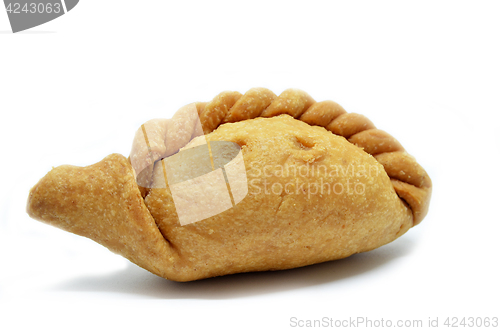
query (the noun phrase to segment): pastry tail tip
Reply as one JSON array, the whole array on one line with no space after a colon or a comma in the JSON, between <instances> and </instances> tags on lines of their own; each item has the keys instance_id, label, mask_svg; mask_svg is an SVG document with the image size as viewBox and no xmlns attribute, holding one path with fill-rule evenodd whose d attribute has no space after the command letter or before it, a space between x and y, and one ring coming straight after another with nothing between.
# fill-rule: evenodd
<instances>
[{"instance_id":1,"label":"pastry tail tip","mask_svg":"<svg viewBox=\"0 0 500 331\"><path fill-rule=\"evenodd\" d=\"M65 165L54 168L41 179L30 191L27 203L27 212L30 217L76 234L92 239L116 253L122 255L140 266L157 274L163 274L165 269L165 262L173 255L169 244L162 235L149 211L145 205L137 184L131 165L125 157L119 154L111 154L98 163L85 167L81 167Z\"/></svg>"}]
</instances>

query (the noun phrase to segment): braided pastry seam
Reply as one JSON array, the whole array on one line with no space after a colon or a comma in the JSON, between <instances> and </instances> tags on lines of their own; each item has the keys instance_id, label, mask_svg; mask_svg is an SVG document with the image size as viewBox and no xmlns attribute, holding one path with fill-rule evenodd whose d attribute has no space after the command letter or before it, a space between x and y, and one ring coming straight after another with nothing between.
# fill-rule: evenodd
<instances>
[{"instance_id":1,"label":"braided pastry seam","mask_svg":"<svg viewBox=\"0 0 500 331\"><path fill-rule=\"evenodd\" d=\"M216 96L213 100L207 103L196 103L202 129L205 134L210 133L223 123L237 122L258 117L270 117L286 114L311 125L321 126L334 134L341 136L371 155L383 166L392 183L396 193L411 209L413 214L413 225L420 223L427 213L431 196L432 184L429 176L413 157L408 154L396 139L384 131L375 128L374 124L365 116L354 113L348 113L338 104L332 101L317 102L305 92L297 89L287 89L277 96L271 91L265 88L252 88L243 95L238 92L225 91Z\"/></svg>"}]
</instances>

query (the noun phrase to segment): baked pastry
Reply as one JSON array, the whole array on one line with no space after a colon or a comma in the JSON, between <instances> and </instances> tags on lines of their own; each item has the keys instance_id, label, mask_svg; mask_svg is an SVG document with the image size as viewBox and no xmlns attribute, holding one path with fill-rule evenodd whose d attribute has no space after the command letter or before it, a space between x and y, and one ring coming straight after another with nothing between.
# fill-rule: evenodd
<instances>
[{"instance_id":1,"label":"baked pastry","mask_svg":"<svg viewBox=\"0 0 500 331\"><path fill-rule=\"evenodd\" d=\"M31 217L94 240L158 276L177 281L187 281L235 273L293 268L346 257L356 253L368 251L393 241L422 220L427 212L431 194L431 180L425 171L392 136L378 129L364 116L347 112L337 103L330 101L316 102L304 91L288 89L278 96L264 88L253 88L243 95L237 92L222 92L209 103L194 103L181 108L170 120L160 119L147 122L137 131L129 159L115 153L88 167L62 166L53 169L32 188L29 195L27 210Z\"/></svg>"}]
</instances>

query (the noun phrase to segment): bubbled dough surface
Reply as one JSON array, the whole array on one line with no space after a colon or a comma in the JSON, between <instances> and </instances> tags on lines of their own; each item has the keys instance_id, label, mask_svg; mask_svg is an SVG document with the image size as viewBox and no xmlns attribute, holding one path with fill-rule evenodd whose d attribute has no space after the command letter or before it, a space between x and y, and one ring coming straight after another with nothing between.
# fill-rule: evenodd
<instances>
[{"instance_id":1,"label":"bubbled dough surface","mask_svg":"<svg viewBox=\"0 0 500 331\"><path fill-rule=\"evenodd\" d=\"M371 250L392 241L406 232L412 225L412 213L396 194L389 178L381 165L373 157L354 145L320 127L308 125L287 115L282 115L270 118L260 118L222 125L206 136L209 141L223 140L238 143L242 148L249 184L249 193L240 203L225 212L201 221L183 226L179 224L171 194L169 189L152 189L145 199L145 203L163 235L169 242L178 257L168 273L175 274L178 280L189 280L240 272L286 269L347 257L355 253ZM350 164L356 169L363 167L373 167L379 170L372 172L372 176L358 176L349 171L339 176L332 176L329 172L321 171L312 176L265 176L264 170L267 165L268 175L280 166L293 164L297 167L306 166L347 169ZM319 194L307 194L307 188L322 180L326 182L342 184L344 188L355 183L365 184L364 194ZM269 188L275 183L275 187L284 187L288 183L294 183L293 193L273 194ZM156 163L153 181L163 180L161 162ZM297 193L296 185L305 189L305 193ZM269 194L264 194L266 180Z\"/></svg>"}]
</instances>

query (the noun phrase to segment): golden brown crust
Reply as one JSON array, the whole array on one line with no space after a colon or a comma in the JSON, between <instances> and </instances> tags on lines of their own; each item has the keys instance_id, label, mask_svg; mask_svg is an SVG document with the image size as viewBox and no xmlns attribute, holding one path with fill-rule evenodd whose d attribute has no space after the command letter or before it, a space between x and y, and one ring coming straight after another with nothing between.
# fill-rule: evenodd
<instances>
[{"instance_id":1,"label":"golden brown crust","mask_svg":"<svg viewBox=\"0 0 500 331\"><path fill-rule=\"evenodd\" d=\"M383 153L375 156L378 162L382 164L387 173L392 180L395 191L405 202L409 204L413 212L415 225L421 222L427 213L429 205L432 188L432 184L430 178L422 167L416 161L412 156L403 151L394 151L396 152Z\"/></svg>"},{"instance_id":2,"label":"golden brown crust","mask_svg":"<svg viewBox=\"0 0 500 331\"><path fill-rule=\"evenodd\" d=\"M260 116L265 117L271 117L283 114L287 114L295 118L297 118L301 115L311 106L315 103L314 99L309 95L305 92L297 89L287 89L278 96L269 106L269 107L262 111Z\"/></svg>"},{"instance_id":3,"label":"golden brown crust","mask_svg":"<svg viewBox=\"0 0 500 331\"><path fill-rule=\"evenodd\" d=\"M243 95L239 92L225 91L216 96L213 100L207 103L196 103L197 111L200 117L199 125L201 125L205 134L212 132L221 124L246 120L258 117L271 117L283 114L287 114L297 119L312 125L322 126L332 133L343 137L373 156L391 152L404 152L404 148L394 137L383 131L375 128L375 126L369 119L362 115L354 113L348 113L338 104L332 101L315 102L313 98L305 92L297 89L288 89L282 92L278 97L271 91L265 88L252 88ZM418 224L425 216L428 210L432 189L432 184L430 178L425 171L413 158L412 162L407 161L407 153L401 153L386 157L376 158L384 165L389 176L402 182L415 187L415 190L407 187L404 191L399 184L394 187L395 191L411 208L415 217L414 225ZM414 185L408 178L402 179L391 169L397 166L399 172L411 173L418 171L428 184L425 189ZM171 144L169 153L162 155L155 155L154 161L176 152L182 144ZM419 199L409 198L417 196L408 192L418 192ZM147 175L149 180L151 176L151 170ZM197 136L193 131L191 138ZM142 187L142 191L147 191Z\"/></svg>"},{"instance_id":4,"label":"golden brown crust","mask_svg":"<svg viewBox=\"0 0 500 331\"><path fill-rule=\"evenodd\" d=\"M401 152L405 150L396 139L383 131L376 129L374 124L365 116L354 113L348 113L339 105L332 101L315 102L308 94L303 91L295 89L287 89L275 98L272 92L264 88L254 88L238 98L245 101L246 109L253 100L265 99L265 102L258 102L259 106L255 108L250 112L240 110L240 106L231 99L224 104L224 96L238 92L223 92L211 102L217 103L217 107L209 108L201 112L201 123L205 133L211 132L222 123L233 122L258 117L269 117L286 114L312 125L322 126L336 135L342 136L371 155L376 156L383 153L394 152ZM415 217L414 225L420 223L427 213L430 201L432 184L430 178L422 167L414 160L408 161L408 153L399 153L389 156L382 156L378 159L386 169L388 176L408 185L395 184L394 188L396 192L411 208ZM419 173L422 179L426 184L425 188L415 186L413 181L407 176L401 179L400 172L407 173ZM270 101L266 109L262 107ZM235 110L231 109L233 105L237 106ZM398 173L392 170L397 168Z\"/></svg>"},{"instance_id":5,"label":"golden brown crust","mask_svg":"<svg viewBox=\"0 0 500 331\"><path fill-rule=\"evenodd\" d=\"M330 100L325 101L317 102L307 109L307 111L301 115L300 120L307 123L311 125L316 125L326 127L335 119L346 112L340 105Z\"/></svg>"},{"instance_id":6,"label":"golden brown crust","mask_svg":"<svg viewBox=\"0 0 500 331\"><path fill-rule=\"evenodd\" d=\"M275 100L277 96L271 91L267 89L261 88L252 88L237 100L233 107L230 108L227 115L223 120L223 123L230 122L236 122L240 121L254 118L258 116Z\"/></svg>"},{"instance_id":7,"label":"golden brown crust","mask_svg":"<svg viewBox=\"0 0 500 331\"><path fill-rule=\"evenodd\" d=\"M367 130L375 128L373 124L369 119L362 115L354 113L347 113L341 115L328 124L326 128L334 134L348 138L357 133Z\"/></svg>"},{"instance_id":8,"label":"golden brown crust","mask_svg":"<svg viewBox=\"0 0 500 331\"><path fill-rule=\"evenodd\" d=\"M384 131L376 129L372 122L364 116L347 112L337 103L330 101L316 102L305 92L294 89L285 90L279 97L265 88L255 88L242 95L238 92L223 92L207 103L200 102L183 107L172 119L151 121L142 126L133 140L147 140L147 148L133 149L129 161L120 155L114 154L89 167L61 166L48 173L30 192L27 210L32 217L94 240L159 276L178 281L186 281L239 272L291 268L341 258L378 247L395 239L422 220L427 212L432 189L431 180L423 168L406 152L398 141ZM231 141L242 146L248 180L264 180L271 187L289 187L294 193L250 195L226 211L198 222L183 226L179 224L175 205L159 159L174 154L190 140L205 132L207 141ZM264 176L266 166L311 166L330 171L317 176ZM319 180L333 188L338 185L351 191L347 194L336 193L304 195L317 186ZM361 176L342 168L347 165L375 171L375 175ZM361 194L351 193L355 183L367 189ZM143 182L152 189L141 192L137 184ZM150 140L142 132L146 130L153 133ZM267 187L260 182L255 187L261 190ZM164 185L156 185L156 181L162 178ZM342 173L329 172L340 167ZM249 170L260 170L258 176Z\"/></svg>"},{"instance_id":9,"label":"golden brown crust","mask_svg":"<svg viewBox=\"0 0 500 331\"><path fill-rule=\"evenodd\" d=\"M118 154L111 154L96 164L85 167L81 167L65 165L55 168L39 181L30 191L27 206L27 211L30 217L79 235L89 238L101 244L114 252L122 255L138 265L162 277L168 277L165 273L165 259L173 257L174 253L159 231L154 220L145 205L140 193L130 164L126 158Z\"/></svg>"},{"instance_id":10,"label":"golden brown crust","mask_svg":"<svg viewBox=\"0 0 500 331\"><path fill-rule=\"evenodd\" d=\"M369 129L355 134L348 139L352 143L363 148L365 152L366 152L374 156L378 154L397 151L404 151L404 149L400 143L393 137L384 131L377 129Z\"/></svg>"},{"instance_id":11,"label":"golden brown crust","mask_svg":"<svg viewBox=\"0 0 500 331\"><path fill-rule=\"evenodd\" d=\"M287 115L281 115L268 118L256 118L251 120L222 125L205 137L210 144L215 141L240 142L242 149L248 182L248 195L233 207L201 221L182 226L179 221L178 205L173 195L174 185L168 185L164 188L153 188L145 199L145 203L163 235L178 251L182 261L175 273L177 279L190 280L232 273L293 268L340 258L379 247L401 236L412 226L413 218L411 211L395 193L391 181L380 164L374 158L343 138L332 134L323 128L306 124ZM155 165L153 185L164 182L163 160ZM184 191L184 200L194 205L200 203L200 197ZM189 173L192 166L186 163L184 171Z\"/></svg>"},{"instance_id":12,"label":"golden brown crust","mask_svg":"<svg viewBox=\"0 0 500 331\"><path fill-rule=\"evenodd\" d=\"M200 119L203 124L203 129L205 134L211 132L217 128L217 127L224 119L228 114L229 111L242 95L238 92L226 92L221 93L205 106L204 112L200 114Z\"/></svg>"}]
</instances>

